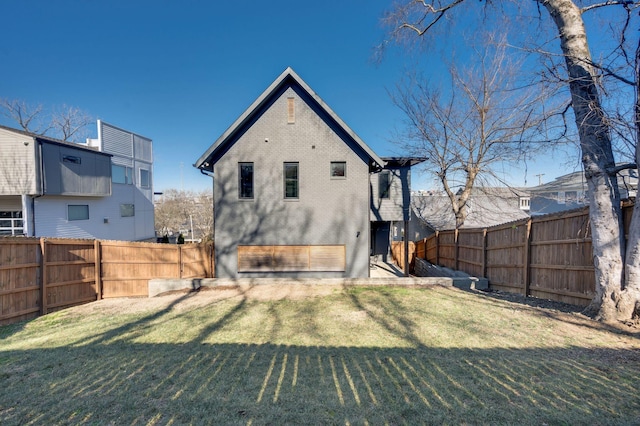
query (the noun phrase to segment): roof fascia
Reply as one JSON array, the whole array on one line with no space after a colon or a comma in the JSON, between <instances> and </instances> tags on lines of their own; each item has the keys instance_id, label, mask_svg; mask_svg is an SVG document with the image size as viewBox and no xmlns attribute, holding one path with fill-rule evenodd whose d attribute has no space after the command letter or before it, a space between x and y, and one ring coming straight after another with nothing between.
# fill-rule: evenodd
<instances>
[{"instance_id":1,"label":"roof fascia","mask_svg":"<svg viewBox=\"0 0 640 426\"><path fill-rule=\"evenodd\" d=\"M241 115L209 148L194 164L194 167L210 171L213 171L213 165L207 163L208 159L225 146L230 137L252 119L253 115L266 103L270 100L271 96L283 85L287 82L288 78L292 78L296 84L302 88L356 143L379 168L383 167L384 163L382 159L376 155L366 143L350 128L340 118L311 88L290 66L280 74L280 75Z\"/></svg>"}]
</instances>

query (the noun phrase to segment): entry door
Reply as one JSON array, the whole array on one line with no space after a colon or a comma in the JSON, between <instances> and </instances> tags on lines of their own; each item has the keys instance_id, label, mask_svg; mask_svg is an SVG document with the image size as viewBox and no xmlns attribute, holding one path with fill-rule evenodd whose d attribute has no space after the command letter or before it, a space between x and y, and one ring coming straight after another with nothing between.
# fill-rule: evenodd
<instances>
[{"instance_id":1,"label":"entry door","mask_svg":"<svg viewBox=\"0 0 640 426\"><path fill-rule=\"evenodd\" d=\"M372 236L371 240L372 248L372 256L381 255L381 260L387 261L387 257L389 253L390 222L372 222L371 230Z\"/></svg>"}]
</instances>

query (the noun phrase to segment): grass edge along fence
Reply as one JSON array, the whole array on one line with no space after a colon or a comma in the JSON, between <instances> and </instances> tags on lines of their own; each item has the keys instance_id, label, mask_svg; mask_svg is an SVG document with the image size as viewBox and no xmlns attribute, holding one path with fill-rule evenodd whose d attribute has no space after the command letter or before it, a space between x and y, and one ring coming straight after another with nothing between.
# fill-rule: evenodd
<instances>
[{"instance_id":1,"label":"grass edge along fence","mask_svg":"<svg viewBox=\"0 0 640 426\"><path fill-rule=\"evenodd\" d=\"M474 276L487 278L492 289L585 306L593 299L595 292L595 277L588 207L535 217L487 228L440 231L429 237L413 243L410 259L417 257L438 265L465 272ZM633 208L633 203L625 203L623 207L625 238L628 234Z\"/></svg>"},{"instance_id":2,"label":"grass edge along fence","mask_svg":"<svg viewBox=\"0 0 640 426\"><path fill-rule=\"evenodd\" d=\"M105 298L148 295L148 280L154 278L204 278L213 277L213 244L194 244L180 245L102 240L6 237L0 239L0 325L32 318L59 309Z\"/></svg>"}]
</instances>

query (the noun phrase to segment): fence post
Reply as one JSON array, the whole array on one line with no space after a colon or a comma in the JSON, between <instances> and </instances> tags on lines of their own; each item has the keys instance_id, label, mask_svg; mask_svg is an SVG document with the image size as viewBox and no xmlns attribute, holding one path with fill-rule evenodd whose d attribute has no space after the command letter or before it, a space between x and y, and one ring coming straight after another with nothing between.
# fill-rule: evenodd
<instances>
[{"instance_id":1,"label":"fence post","mask_svg":"<svg viewBox=\"0 0 640 426\"><path fill-rule=\"evenodd\" d=\"M435 236L436 257L436 265L440 266L440 252L439 235L439 231L436 231Z\"/></svg>"},{"instance_id":2,"label":"fence post","mask_svg":"<svg viewBox=\"0 0 640 426\"><path fill-rule=\"evenodd\" d=\"M426 261L428 260L427 251L427 240L426 236L423 240L424 248L424 260Z\"/></svg>"},{"instance_id":3,"label":"fence post","mask_svg":"<svg viewBox=\"0 0 640 426\"><path fill-rule=\"evenodd\" d=\"M100 241L96 239L94 241L95 273L95 279L97 296L97 300L101 300L103 297L102 279L101 256L101 248Z\"/></svg>"},{"instance_id":4,"label":"fence post","mask_svg":"<svg viewBox=\"0 0 640 426\"><path fill-rule=\"evenodd\" d=\"M454 270L458 270L459 266L458 262L459 254L459 229L456 228L454 234L455 249L454 250Z\"/></svg>"},{"instance_id":5,"label":"fence post","mask_svg":"<svg viewBox=\"0 0 640 426\"><path fill-rule=\"evenodd\" d=\"M485 227L483 230L482 257L482 277L487 278L487 230Z\"/></svg>"},{"instance_id":6,"label":"fence post","mask_svg":"<svg viewBox=\"0 0 640 426\"><path fill-rule=\"evenodd\" d=\"M527 222L526 227L526 231L524 245L524 266L523 264L524 270L524 292L525 296L530 296L530 282L531 280L530 275L531 267L530 269L531 259L530 251L531 241L531 237L532 219L530 218Z\"/></svg>"},{"instance_id":7,"label":"fence post","mask_svg":"<svg viewBox=\"0 0 640 426\"><path fill-rule=\"evenodd\" d=\"M178 278L181 279L182 277L183 270L183 266L182 261L183 261L182 254L182 245L177 245L178 251Z\"/></svg>"},{"instance_id":8,"label":"fence post","mask_svg":"<svg viewBox=\"0 0 640 426\"><path fill-rule=\"evenodd\" d=\"M41 278L40 286L41 292L41 299L40 314L43 315L47 314L47 290L46 286L47 282L46 275L46 242L45 238L40 238L40 248L41 256L40 260Z\"/></svg>"}]
</instances>

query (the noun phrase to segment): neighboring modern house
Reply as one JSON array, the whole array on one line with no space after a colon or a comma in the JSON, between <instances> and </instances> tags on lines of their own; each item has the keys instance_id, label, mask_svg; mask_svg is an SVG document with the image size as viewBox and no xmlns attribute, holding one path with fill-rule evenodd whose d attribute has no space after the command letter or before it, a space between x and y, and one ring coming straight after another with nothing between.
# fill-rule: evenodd
<instances>
[{"instance_id":1,"label":"neighboring modern house","mask_svg":"<svg viewBox=\"0 0 640 426\"><path fill-rule=\"evenodd\" d=\"M126 240L146 240L155 238L152 192L152 155L151 140L98 121L98 138L88 140L84 143L70 143L6 127L0 125L0 235L18 235L42 237L87 238Z\"/></svg>"},{"instance_id":2,"label":"neighboring modern house","mask_svg":"<svg viewBox=\"0 0 640 426\"><path fill-rule=\"evenodd\" d=\"M528 218L529 194L523 190L512 188L493 188L475 188L467 203L468 214L462 228L485 228L522 219ZM455 229L456 222L449 197L441 194L420 195L412 194L412 207L415 218L410 224L410 240L416 241L424 238L438 231Z\"/></svg>"},{"instance_id":3,"label":"neighboring modern house","mask_svg":"<svg viewBox=\"0 0 640 426\"><path fill-rule=\"evenodd\" d=\"M582 171L577 171L559 177L548 183L539 185L535 187L527 188L531 195L530 208L531 215L541 215L546 214L583 207L588 204L587 195L588 190L586 180ZM635 197L637 192L638 178L637 169L626 169L618 173L618 185L622 200Z\"/></svg>"},{"instance_id":4,"label":"neighboring modern house","mask_svg":"<svg viewBox=\"0 0 640 426\"><path fill-rule=\"evenodd\" d=\"M412 160L379 158L322 100L292 69L288 67L193 165L205 173L213 173L215 259L216 277L251 277L274 276L307 277L368 277L373 240L384 240L382 222L408 220L409 192L409 170ZM387 253L390 235L386 224Z\"/></svg>"}]
</instances>

